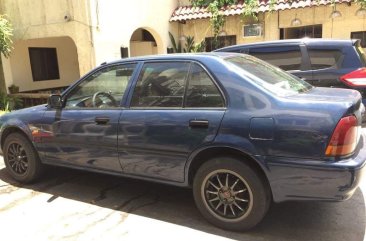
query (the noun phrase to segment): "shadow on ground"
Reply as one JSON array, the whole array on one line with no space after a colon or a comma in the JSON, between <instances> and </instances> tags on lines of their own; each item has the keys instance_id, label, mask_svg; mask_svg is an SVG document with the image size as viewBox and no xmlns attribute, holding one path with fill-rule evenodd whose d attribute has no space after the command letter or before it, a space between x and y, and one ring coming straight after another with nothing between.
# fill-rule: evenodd
<instances>
[{"instance_id":1,"label":"shadow on ground","mask_svg":"<svg viewBox=\"0 0 366 241\"><path fill-rule=\"evenodd\" d=\"M46 175L34 185L19 185L12 180L4 169L0 169L0 179L16 187L8 190L9 193L19 188L24 188L43 193L48 193L52 195L46 202L51 203L59 197L75 200L126 213L125 215L121 215L121 223L130 213L179 225L221 236L238 240L363 240L365 233L365 202L359 188L354 195L348 202L335 203L315 202L290 202L273 205L264 219L255 229L245 233L240 233L224 231L209 224L203 219L196 208L192 197L191 190L129 179L99 174L78 171L61 168L49 168ZM9 203L5 207L0 207L0 211L14 206L19 200Z\"/></svg>"}]
</instances>

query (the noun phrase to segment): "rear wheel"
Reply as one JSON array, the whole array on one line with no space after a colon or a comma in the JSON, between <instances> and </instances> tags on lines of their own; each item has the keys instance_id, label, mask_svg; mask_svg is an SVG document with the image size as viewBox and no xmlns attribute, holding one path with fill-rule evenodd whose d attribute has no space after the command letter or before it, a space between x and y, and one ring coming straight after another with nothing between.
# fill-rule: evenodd
<instances>
[{"instance_id":1,"label":"rear wheel","mask_svg":"<svg viewBox=\"0 0 366 241\"><path fill-rule=\"evenodd\" d=\"M18 133L14 133L9 135L5 140L3 149L4 153L4 160L7 171L11 175L13 179L22 183L28 183L33 181L40 176L42 172L43 166L40 160L36 151L28 139L22 135Z\"/></svg>"},{"instance_id":2,"label":"rear wheel","mask_svg":"<svg viewBox=\"0 0 366 241\"><path fill-rule=\"evenodd\" d=\"M262 220L268 209L270 204L270 193L269 189L259 173L247 165L234 158L226 157L213 159L203 164L198 170L194 179L193 189L195 201L198 208L203 215L207 220L220 228L237 231L249 229L253 227Z\"/></svg>"}]
</instances>

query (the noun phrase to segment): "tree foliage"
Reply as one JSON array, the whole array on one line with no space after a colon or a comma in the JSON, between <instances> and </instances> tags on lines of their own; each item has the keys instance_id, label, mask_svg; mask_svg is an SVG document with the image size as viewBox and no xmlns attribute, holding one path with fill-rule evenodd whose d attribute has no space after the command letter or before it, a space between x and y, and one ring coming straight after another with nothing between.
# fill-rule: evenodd
<instances>
[{"instance_id":1,"label":"tree foliage","mask_svg":"<svg viewBox=\"0 0 366 241\"><path fill-rule=\"evenodd\" d=\"M210 19L214 34L215 38L217 36L224 25L225 21L225 16L220 13L220 9L221 9L226 6L235 4L239 1L237 0L191 0L192 5L196 7L208 6L207 7L208 10L211 14L212 15ZM248 1L255 1L253 0L245 0Z\"/></svg>"},{"instance_id":2,"label":"tree foliage","mask_svg":"<svg viewBox=\"0 0 366 241\"><path fill-rule=\"evenodd\" d=\"M13 43L11 38L12 36L12 32L13 30L11 25L4 15L0 15L0 53L2 53L5 57L9 57L10 53L12 49L12 43Z\"/></svg>"},{"instance_id":3,"label":"tree foliage","mask_svg":"<svg viewBox=\"0 0 366 241\"><path fill-rule=\"evenodd\" d=\"M354 2L355 2L361 6L361 8L362 8L366 9L366 0L354 0Z\"/></svg>"},{"instance_id":4,"label":"tree foliage","mask_svg":"<svg viewBox=\"0 0 366 241\"><path fill-rule=\"evenodd\" d=\"M211 25L213 29L215 39L217 37L220 31L223 27L225 23L225 16L219 11L223 8L237 3L241 0L190 0L192 5L196 7L207 7L207 9L212 15L210 19ZM245 17L252 17L256 18L256 14L259 4L259 0L244 0L244 6L242 14ZM366 0L350 0L360 5L360 7L366 9ZM274 10L274 7L278 0L269 0L268 2L270 10ZM336 0L331 0L332 5L336 4ZM321 0L315 0L314 3L319 3ZM297 0L288 0L290 2Z\"/></svg>"}]
</instances>

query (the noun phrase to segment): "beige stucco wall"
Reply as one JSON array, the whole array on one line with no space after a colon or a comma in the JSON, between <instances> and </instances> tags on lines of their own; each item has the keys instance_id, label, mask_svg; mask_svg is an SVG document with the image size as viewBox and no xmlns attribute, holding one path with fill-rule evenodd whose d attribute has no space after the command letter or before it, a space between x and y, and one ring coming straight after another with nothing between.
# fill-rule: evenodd
<instances>
[{"instance_id":1,"label":"beige stucco wall","mask_svg":"<svg viewBox=\"0 0 366 241\"><path fill-rule=\"evenodd\" d=\"M366 23L365 18L355 16L355 12L359 9L359 5L353 4L349 6L346 4L338 4L337 9L342 13L342 17L333 20L333 28L332 25L332 19L329 17L333 9L330 5L326 6L320 6L316 7L287 10L277 12L261 14L259 16L259 21L264 23L264 32L263 36L257 37L243 37L243 26L247 22L240 16L230 16L226 18L226 22L223 30L229 35L237 35L237 44L279 39L279 28L287 28L291 27L291 20L295 18L295 14L302 22L302 26L318 24L323 24L322 37L325 38L350 39L350 33L354 31L366 31ZM195 20L189 20L184 24L180 24L182 35L188 35L195 36L196 43L202 40L206 37L212 37L213 35L211 27L208 19L199 19Z\"/></svg>"},{"instance_id":2,"label":"beige stucco wall","mask_svg":"<svg viewBox=\"0 0 366 241\"><path fill-rule=\"evenodd\" d=\"M16 49L9 60L2 58L7 85L19 83L21 90L48 88L66 85L75 79L75 70L70 70L60 66L61 81L52 81L31 83L27 81L31 76L30 71L21 71L30 75L26 78L16 71L19 67L19 57L28 57L27 46L37 39L38 43L49 44L50 38L69 37L76 47L77 59L79 74L83 75L97 65L103 62L120 58L120 47L127 47L131 52L131 36L136 29L143 28L149 31L155 38L157 46L153 51L145 44L132 42L132 45L143 45L146 51L136 54L166 53L167 47L171 46L168 31L172 32L177 40L180 35L195 36L195 41L198 42L213 35L208 19L198 20L191 20L184 24L168 22L172 13L177 6L190 4L189 0L136 0L132 1L110 0L106 1L94 0L0 0L0 12L7 14L14 27L14 40ZM243 37L243 24L247 23L239 16L228 16L224 29L228 35L237 35L237 44L279 39L279 28L291 27L289 22L296 16L301 19L303 25L323 24L323 38L338 38L349 39L351 31L366 31L365 19L355 16L358 5L337 4L337 9L341 11L343 16L332 21L329 17L332 10L331 6L322 6L310 8L287 10L259 15L260 22L264 22L264 35L259 37ZM62 49L72 45L62 46L61 41L56 47ZM27 66L22 62L21 70ZM71 72L65 74L61 71ZM74 58L74 54L69 54Z\"/></svg>"},{"instance_id":3,"label":"beige stucco wall","mask_svg":"<svg viewBox=\"0 0 366 241\"><path fill-rule=\"evenodd\" d=\"M134 56L132 57L138 56L149 55L153 55L158 53L157 47L155 45L154 47L154 42L142 41L132 41L130 44L131 49L130 50L130 56Z\"/></svg>"},{"instance_id":4,"label":"beige stucco wall","mask_svg":"<svg viewBox=\"0 0 366 241\"><path fill-rule=\"evenodd\" d=\"M75 42L77 48L81 74L82 74L90 70L95 64L93 54L93 45L90 30L91 27L89 23L90 21L88 1L61 0L39 0L35 1L29 0L1 0L2 9L12 23L14 30L14 40L17 41L31 39L36 39L53 37L68 36ZM69 16L71 20L65 20L65 16Z\"/></svg>"},{"instance_id":5,"label":"beige stucco wall","mask_svg":"<svg viewBox=\"0 0 366 241\"><path fill-rule=\"evenodd\" d=\"M24 47L29 44L22 42L36 39L40 40L44 38L46 43L48 38L61 37L69 37L76 46L78 64L77 68L81 71L77 75L82 75L95 66L95 62L92 37L91 35L90 14L88 1L62 0L39 0L35 1L29 0L0 0L1 11L6 14L13 26L14 30L14 44L15 49L9 60L5 60L4 69L7 86L18 83L20 84L21 91L25 90L47 88L52 88L60 86L60 80L42 82L28 83L28 81L22 83L18 82L25 76L19 76L16 69L25 67L12 59L21 56L28 57L28 50ZM75 80L75 72L71 73L67 70L60 66L60 75L65 76L62 86L69 84L71 80L67 76ZM32 78L30 74L26 79ZM71 17L65 20L65 16ZM23 53L19 53L20 49L22 49ZM61 67L66 73L62 72ZM29 57L27 59L29 63Z\"/></svg>"},{"instance_id":6,"label":"beige stucco wall","mask_svg":"<svg viewBox=\"0 0 366 241\"><path fill-rule=\"evenodd\" d=\"M46 39L64 36L69 37L75 44L80 75L84 74L102 62L120 58L120 47L128 47L131 51L130 40L133 33L137 28L143 28L149 31L154 37L157 43L157 48L151 48L149 53L165 53L170 43L168 31L177 33L177 24L170 24L169 19L173 11L178 5L178 0L156 0L152 1L142 0L127 1L113 0L105 1L95 0L0 0L0 12L7 14L14 27L14 40L16 49L9 61L3 58L7 86L13 83L20 85L21 91L35 89L58 87L62 81L62 85L67 85L75 77L74 73L63 73L64 67L60 67L61 81L51 81L30 83L31 74L26 68L25 59L21 62L24 69L21 74L15 71L18 67L20 56L25 58L28 54L27 49L30 40L38 39L43 45L42 39ZM64 48L68 46L62 46L57 44L58 48ZM30 76L24 76L27 72Z\"/></svg>"},{"instance_id":7,"label":"beige stucco wall","mask_svg":"<svg viewBox=\"0 0 366 241\"><path fill-rule=\"evenodd\" d=\"M139 28L143 28L149 31L155 39L157 44L157 53L160 54L166 53L166 49L170 43L168 31L176 32L176 25L168 23L173 11L178 5L178 0L156 0L152 1L140 0L129 1L113 0L106 1L94 0L90 0L92 17L93 21L93 26L97 26L93 30L94 41L95 45L96 63L101 63L107 60L120 59L120 47L127 47L131 50L130 42L133 32Z\"/></svg>"},{"instance_id":8,"label":"beige stucco wall","mask_svg":"<svg viewBox=\"0 0 366 241\"><path fill-rule=\"evenodd\" d=\"M20 91L27 91L41 89L46 89L51 87L61 87L66 86L72 83L80 77L79 70L78 58L75 45L72 39L68 37L57 37L55 38L46 38L30 40L17 41L14 46L14 50L10 59L10 65L17 67L11 69L13 81L12 83L20 87ZM45 47L56 48L59 68L60 79L43 81L33 81L28 49L30 47Z\"/></svg>"},{"instance_id":9,"label":"beige stucco wall","mask_svg":"<svg viewBox=\"0 0 366 241\"><path fill-rule=\"evenodd\" d=\"M354 31L366 31L365 18L356 16L355 13L359 9L359 5L353 3L350 7L348 4L337 4L336 9L342 13L342 17L337 18L333 19L333 20L329 17L333 9L330 5L326 6L322 6L310 8L299 9L290 11L291 10L280 11L280 28L290 27L291 20L295 17L297 13L297 17L301 20L303 25L323 24L323 38L350 39L350 33ZM333 21L333 27L331 26Z\"/></svg>"}]
</instances>

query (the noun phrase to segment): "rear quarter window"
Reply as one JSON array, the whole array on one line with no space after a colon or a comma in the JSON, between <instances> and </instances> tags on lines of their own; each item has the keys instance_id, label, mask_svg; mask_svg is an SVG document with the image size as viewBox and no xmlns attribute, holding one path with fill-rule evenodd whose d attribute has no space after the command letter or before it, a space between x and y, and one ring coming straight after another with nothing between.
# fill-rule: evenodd
<instances>
[{"instance_id":1,"label":"rear quarter window","mask_svg":"<svg viewBox=\"0 0 366 241\"><path fill-rule=\"evenodd\" d=\"M300 47L298 46L286 46L282 47L276 46L274 47L266 47L252 48L249 50L249 54L265 61L282 69L286 71L295 70L301 70L301 61L302 57Z\"/></svg>"},{"instance_id":2,"label":"rear quarter window","mask_svg":"<svg viewBox=\"0 0 366 241\"><path fill-rule=\"evenodd\" d=\"M311 65L311 69L315 70L322 69L331 68L338 69L341 67L343 59L343 55L341 51L337 49L308 49L309 56Z\"/></svg>"},{"instance_id":3,"label":"rear quarter window","mask_svg":"<svg viewBox=\"0 0 366 241\"><path fill-rule=\"evenodd\" d=\"M224 59L229 63L236 66L245 71L246 78L262 87L263 88L278 96L286 96L301 93L310 90L312 86L298 78L284 71L256 58L246 55L231 57Z\"/></svg>"}]
</instances>

